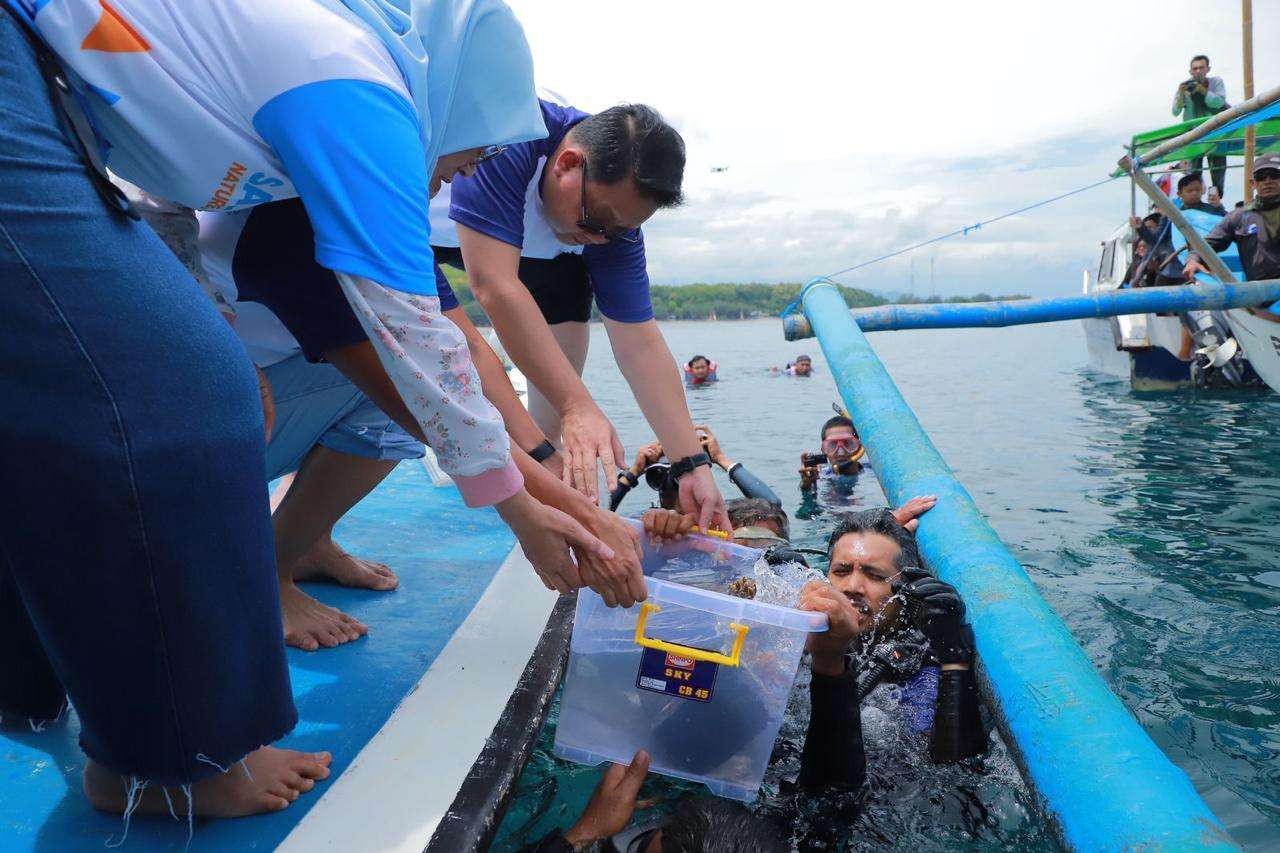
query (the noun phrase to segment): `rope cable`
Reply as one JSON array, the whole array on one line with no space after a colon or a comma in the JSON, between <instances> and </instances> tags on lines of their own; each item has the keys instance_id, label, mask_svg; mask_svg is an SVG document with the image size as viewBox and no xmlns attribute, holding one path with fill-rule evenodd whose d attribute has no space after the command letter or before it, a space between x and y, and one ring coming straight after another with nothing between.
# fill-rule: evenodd
<instances>
[{"instance_id":1,"label":"rope cable","mask_svg":"<svg viewBox=\"0 0 1280 853\"><path fill-rule=\"evenodd\" d=\"M979 222L955 230L868 260L821 277L830 279L883 261L956 236L967 236L970 232L979 230L983 227L1109 183L1117 178L1109 176L1105 179L1031 204Z\"/></svg>"}]
</instances>

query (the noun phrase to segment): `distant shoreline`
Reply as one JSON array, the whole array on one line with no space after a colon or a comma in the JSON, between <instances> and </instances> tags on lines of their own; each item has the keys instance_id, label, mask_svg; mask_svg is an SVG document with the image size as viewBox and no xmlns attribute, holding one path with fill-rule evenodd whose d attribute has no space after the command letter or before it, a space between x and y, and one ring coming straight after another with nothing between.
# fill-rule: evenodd
<instances>
[{"instance_id":1,"label":"distant shoreline","mask_svg":"<svg viewBox=\"0 0 1280 853\"><path fill-rule=\"evenodd\" d=\"M683 285L657 285L650 287L655 318L664 321L719 321L776 318L798 297L802 285L798 283L772 284L714 284L695 283ZM1018 300L1030 298L1023 294L993 296L983 292L971 296L927 297L900 296L892 299L864 290L840 285L839 289L850 308L869 307L891 304L934 304L983 302L995 300ZM469 317L478 325L490 325L487 317L472 294L464 273L451 267L444 267L449 283ZM593 312L592 321L600 320L598 312Z\"/></svg>"}]
</instances>

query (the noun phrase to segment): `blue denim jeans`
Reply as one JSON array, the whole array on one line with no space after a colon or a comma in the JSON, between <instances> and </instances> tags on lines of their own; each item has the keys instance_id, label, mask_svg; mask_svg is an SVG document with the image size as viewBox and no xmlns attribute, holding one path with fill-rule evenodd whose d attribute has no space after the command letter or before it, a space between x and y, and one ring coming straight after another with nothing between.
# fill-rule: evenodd
<instances>
[{"instance_id":1,"label":"blue denim jeans","mask_svg":"<svg viewBox=\"0 0 1280 853\"><path fill-rule=\"evenodd\" d=\"M68 695L80 718L84 752L113 771L172 786L219 772L197 755L224 766L286 733L296 722L285 659L264 468L263 420L255 378L242 346L183 268L148 228L110 210L95 192L37 69L34 46L10 15L0 11L0 711L42 719L58 716Z\"/></svg>"},{"instance_id":2,"label":"blue denim jeans","mask_svg":"<svg viewBox=\"0 0 1280 853\"><path fill-rule=\"evenodd\" d=\"M267 478L271 480L297 470L308 453L317 445L345 454L384 461L422 458L425 447L388 417L342 373L330 364L310 362L300 353L263 369L272 387L276 416L275 424L266 455Z\"/></svg>"}]
</instances>

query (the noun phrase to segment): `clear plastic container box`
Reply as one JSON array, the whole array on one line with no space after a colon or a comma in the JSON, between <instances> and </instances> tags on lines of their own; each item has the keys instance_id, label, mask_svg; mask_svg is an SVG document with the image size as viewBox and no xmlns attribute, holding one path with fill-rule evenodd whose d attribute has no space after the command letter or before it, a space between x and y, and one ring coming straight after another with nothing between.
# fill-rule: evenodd
<instances>
[{"instance_id":1,"label":"clear plastic container box","mask_svg":"<svg viewBox=\"0 0 1280 853\"><path fill-rule=\"evenodd\" d=\"M723 592L737 577L750 577L761 552L696 535L658 548L644 546L649 599L631 608L608 608L599 596L587 589L580 590L554 750L561 758L592 765L607 761L629 763L637 749L648 750L654 772L704 783L716 795L748 802L755 800L779 729L808 633L826 630L826 616L731 596Z\"/></svg>"}]
</instances>

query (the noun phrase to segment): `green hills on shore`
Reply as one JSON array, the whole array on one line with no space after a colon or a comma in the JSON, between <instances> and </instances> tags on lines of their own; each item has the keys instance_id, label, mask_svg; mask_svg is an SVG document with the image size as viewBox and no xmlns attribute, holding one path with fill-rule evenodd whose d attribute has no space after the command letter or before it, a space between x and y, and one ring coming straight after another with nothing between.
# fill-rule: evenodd
<instances>
[{"instance_id":1,"label":"green hills on shore","mask_svg":"<svg viewBox=\"0 0 1280 853\"><path fill-rule=\"evenodd\" d=\"M798 283L770 284L697 283L684 285L655 285L650 290L656 318L663 320L729 320L779 316L785 307L796 299L802 285ZM1025 295L1011 295L996 297L983 293L967 296L931 297L898 296L892 299L865 290L841 285L840 290L850 308L890 304L983 302L995 299L1025 299ZM462 306L476 325L489 325L488 320L472 293L464 272L445 266L445 273Z\"/></svg>"}]
</instances>

